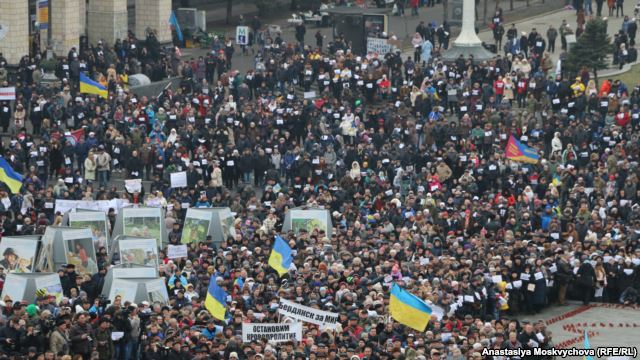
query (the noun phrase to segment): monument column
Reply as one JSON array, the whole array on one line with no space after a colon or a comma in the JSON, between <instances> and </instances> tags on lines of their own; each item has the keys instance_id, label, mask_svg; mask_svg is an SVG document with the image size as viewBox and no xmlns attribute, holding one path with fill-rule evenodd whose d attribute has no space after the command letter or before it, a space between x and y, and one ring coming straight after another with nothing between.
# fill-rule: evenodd
<instances>
[{"instance_id":1,"label":"monument column","mask_svg":"<svg viewBox=\"0 0 640 360\"><path fill-rule=\"evenodd\" d=\"M475 29L475 0L464 0L463 5L463 11L461 32L457 38L454 43L458 46L472 46L481 45L482 42L477 35Z\"/></svg>"},{"instance_id":2,"label":"monument column","mask_svg":"<svg viewBox=\"0 0 640 360\"><path fill-rule=\"evenodd\" d=\"M57 56L66 56L73 46L79 49L80 23L80 15L78 9L79 5L83 0L52 0L51 26L53 49Z\"/></svg>"},{"instance_id":3,"label":"monument column","mask_svg":"<svg viewBox=\"0 0 640 360\"><path fill-rule=\"evenodd\" d=\"M89 20L88 25L88 34L90 44L95 44L100 40L104 40L110 46L114 44L116 39L122 39L126 38L128 29L127 6L127 0L90 0L87 16Z\"/></svg>"},{"instance_id":4,"label":"monument column","mask_svg":"<svg viewBox=\"0 0 640 360\"><path fill-rule=\"evenodd\" d=\"M463 4L461 32L453 43L453 46L443 54L443 59L447 61L454 61L460 57L461 54L464 58L466 58L472 55L475 62L488 60L493 58L498 54L494 54L482 46L482 42L477 35L475 29L475 0L464 0Z\"/></svg>"},{"instance_id":5,"label":"monument column","mask_svg":"<svg viewBox=\"0 0 640 360\"><path fill-rule=\"evenodd\" d=\"M169 23L169 19L171 12L171 0L136 0L135 5L135 23L136 25L135 34L138 39L144 39L146 36L146 29L148 28L156 30L157 39L160 43L171 42L172 38Z\"/></svg>"},{"instance_id":6,"label":"monument column","mask_svg":"<svg viewBox=\"0 0 640 360\"><path fill-rule=\"evenodd\" d=\"M0 51L6 59L9 64L18 64L22 56L29 54L29 22L28 1L6 0L0 0L0 21L1 33L5 35L0 39Z\"/></svg>"}]
</instances>

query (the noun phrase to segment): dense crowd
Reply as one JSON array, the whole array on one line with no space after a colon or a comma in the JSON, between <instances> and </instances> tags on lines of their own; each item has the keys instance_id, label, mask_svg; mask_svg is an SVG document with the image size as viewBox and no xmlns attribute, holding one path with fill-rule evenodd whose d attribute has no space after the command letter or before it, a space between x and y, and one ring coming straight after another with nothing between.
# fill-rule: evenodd
<instances>
[{"instance_id":1,"label":"dense crowd","mask_svg":"<svg viewBox=\"0 0 640 360\"><path fill-rule=\"evenodd\" d=\"M100 296L111 260L105 248L98 249L98 274L78 274L72 265L58 269L65 295L60 303L45 295L22 302L7 298L1 299L0 358L53 359L441 359L480 359L482 348L526 348L554 346L553 335L542 322L520 323L517 316L538 313L552 304L565 305L568 299L638 305L640 246L639 168L640 85L604 78L598 85L587 70L573 77L545 61L545 47L537 45L538 34L528 34L513 51L481 64L462 58L447 65L439 59L449 40L439 28L423 24L416 30L421 58L418 62L398 52L358 56L341 37L321 48L285 41L278 33L256 40L256 66L244 74L232 68L233 44L217 38L211 55L189 61L180 58L180 50L161 51L150 41L129 40L74 49L55 67L62 84L52 89L41 86L42 57L25 57L13 78L0 68L0 83L17 87L17 101L0 102L0 123L12 140L2 143L2 154L25 179L21 193L0 192L0 223L3 236L41 234L48 225L61 225L63 215L47 204L59 199L82 200L128 199L132 204L159 204L166 207L167 244L179 245L187 207L229 207L235 215L236 236L216 244L209 237L189 244L188 258L168 260L162 250L159 273L167 282L170 303L107 303ZM302 341L271 344L264 341L242 342L241 323L285 321L277 313L279 298L339 314L339 326L332 330L304 323ZM418 332L391 320L388 310L389 288L396 282L444 313L433 314L425 332ZM301 205L330 210L334 231L281 232L287 210ZM159 97L139 97L127 90L126 77L139 71L157 80L170 75L183 76L178 90L165 89ZM280 234L294 250L294 263L283 278L267 265L275 234ZM226 321L216 320L202 307L211 278L228 292ZM541 160L537 164L517 163L504 157L510 135L539 152ZM78 76L83 71L109 88L109 99L78 93ZM151 180L147 191L128 193L117 179ZM188 188L170 188L170 173L186 170ZM85 130L76 143L67 134L81 128ZM112 332L123 332L123 337L112 341ZM115 220L115 210L108 213L112 228ZM313 91L317 96L305 99L303 93ZM256 18L250 26L261 28Z\"/></svg>"}]
</instances>

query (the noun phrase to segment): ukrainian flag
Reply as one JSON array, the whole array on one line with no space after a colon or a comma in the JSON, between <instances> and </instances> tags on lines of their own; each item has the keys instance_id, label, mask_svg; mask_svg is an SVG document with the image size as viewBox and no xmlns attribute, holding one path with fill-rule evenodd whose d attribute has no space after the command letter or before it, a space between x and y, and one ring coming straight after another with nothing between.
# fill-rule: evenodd
<instances>
[{"instance_id":1,"label":"ukrainian flag","mask_svg":"<svg viewBox=\"0 0 640 360\"><path fill-rule=\"evenodd\" d=\"M242 290L244 286L244 282L242 277L237 277L234 282L234 286L238 286L240 290Z\"/></svg>"},{"instance_id":2,"label":"ukrainian flag","mask_svg":"<svg viewBox=\"0 0 640 360\"><path fill-rule=\"evenodd\" d=\"M226 310L226 304L227 294L222 288L217 285L216 280L216 276L212 275L205 300L204 306L209 312L212 316L219 320L225 320Z\"/></svg>"},{"instance_id":3,"label":"ukrainian flag","mask_svg":"<svg viewBox=\"0 0 640 360\"><path fill-rule=\"evenodd\" d=\"M430 307L425 302L419 298L403 289L398 285L394 283L391 290L389 307L391 315L395 320L404 325L419 331L424 331L430 319L432 311Z\"/></svg>"},{"instance_id":4,"label":"ukrainian flag","mask_svg":"<svg viewBox=\"0 0 640 360\"><path fill-rule=\"evenodd\" d=\"M268 263L270 266L278 272L279 276L282 276L287 273L293 259L292 254L292 250L289 246L280 236L276 235L275 240L274 246L271 253Z\"/></svg>"},{"instance_id":5,"label":"ukrainian flag","mask_svg":"<svg viewBox=\"0 0 640 360\"><path fill-rule=\"evenodd\" d=\"M82 71L80 74L80 92L83 93L98 95L108 100L108 91L106 87L95 81L86 76Z\"/></svg>"},{"instance_id":6,"label":"ukrainian flag","mask_svg":"<svg viewBox=\"0 0 640 360\"><path fill-rule=\"evenodd\" d=\"M10 190L13 194L19 193L22 186L23 176L14 171L10 164L4 158L0 157L0 181L6 184Z\"/></svg>"}]
</instances>

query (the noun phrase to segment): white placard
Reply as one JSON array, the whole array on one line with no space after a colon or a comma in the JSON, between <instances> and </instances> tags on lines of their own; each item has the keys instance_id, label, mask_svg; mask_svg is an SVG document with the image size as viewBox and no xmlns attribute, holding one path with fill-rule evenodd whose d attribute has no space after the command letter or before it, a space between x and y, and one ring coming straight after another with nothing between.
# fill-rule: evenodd
<instances>
[{"instance_id":1,"label":"white placard","mask_svg":"<svg viewBox=\"0 0 640 360\"><path fill-rule=\"evenodd\" d=\"M390 52L395 51L396 47L389 43L387 39L367 37L367 53L376 53L380 55L384 55Z\"/></svg>"},{"instance_id":2,"label":"white placard","mask_svg":"<svg viewBox=\"0 0 640 360\"><path fill-rule=\"evenodd\" d=\"M543 278L543 273L541 272L536 272L534 275L535 280L539 280Z\"/></svg>"},{"instance_id":3,"label":"white placard","mask_svg":"<svg viewBox=\"0 0 640 360\"><path fill-rule=\"evenodd\" d=\"M174 188L187 187L187 176L186 171L182 172L171 173L170 175L171 185L171 188Z\"/></svg>"},{"instance_id":4,"label":"white placard","mask_svg":"<svg viewBox=\"0 0 640 360\"><path fill-rule=\"evenodd\" d=\"M273 344L292 341L298 341L302 340L302 324L298 322L293 323L242 323L242 337L244 343L249 343L253 341L260 341L264 339Z\"/></svg>"},{"instance_id":5,"label":"white placard","mask_svg":"<svg viewBox=\"0 0 640 360\"><path fill-rule=\"evenodd\" d=\"M325 328L336 328L338 323L338 313L334 313L308 307L285 299L281 299L278 310L279 314L301 321L319 325Z\"/></svg>"},{"instance_id":6,"label":"white placard","mask_svg":"<svg viewBox=\"0 0 640 360\"><path fill-rule=\"evenodd\" d=\"M125 182L125 186L126 190L130 193L139 192L141 192L142 186L142 180L140 179L126 179Z\"/></svg>"},{"instance_id":7,"label":"white placard","mask_svg":"<svg viewBox=\"0 0 640 360\"><path fill-rule=\"evenodd\" d=\"M74 211L79 208L80 209L95 210L107 213L111 207L114 209L117 214L118 210L128 206L129 202L126 200L121 199L105 200L95 200L91 201L81 200L65 200L57 199L55 203L55 212L64 213L70 211Z\"/></svg>"},{"instance_id":8,"label":"white placard","mask_svg":"<svg viewBox=\"0 0 640 360\"><path fill-rule=\"evenodd\" d=\"M167 256L169 259L182 258L186 258L188 255L187 245L168 245Z\"/></svg>"},{"instance_id":9,"label":"white placard","mask_svg":"<svg viewBox=\"0 0 640 360\"><path fill-rule=\"evenodd\" d=\"M236 43L239 45L248 45L249 39L249 27L247 26L237 26L236 29Z\"/></svg>"}]
</instances>

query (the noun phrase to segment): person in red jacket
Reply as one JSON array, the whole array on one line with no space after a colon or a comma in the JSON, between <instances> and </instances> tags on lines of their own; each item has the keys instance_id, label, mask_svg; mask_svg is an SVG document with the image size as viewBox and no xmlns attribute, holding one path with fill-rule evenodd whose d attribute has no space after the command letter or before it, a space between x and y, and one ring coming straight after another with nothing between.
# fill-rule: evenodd
<instances>
[{"instance_id":1,"label":"person in red jacket","mask_svg":"<svg viewBox=\"0 0 640 360\"><path fill-rule=\"evenodd\" d=\"M413 16L418 16L419 14L418 15L419 0L410 0L411 14Z\"/></svg>"},{"instance_id":2,"label":"person in red jacket","mask_svg":"<svg viewBox=\"0 0 640 360\"><path fill-rule=\"evenodd\" d=\"M518 106L520 107L524 107L525 105L526 93L527 95L528 80L526 77L522 77L518 79L517 84L517 98Z\"/></svg>"},{"instance_id":3,"label":"person in red jacket","mask_svg":"<svg viewBox=\"0 0 640 360\"><path fill-rule=\"evenodd\" d=\"M494 81L493 87L494 89L496 101L496 106L500 105L502 101L502 99L504 95L504 91L505 83L502 76L498 76L498 79Z\"/></svg>"},{"instance_id":4,"label":"person in red jacket","mask_svg":"<svg viewBox=\"0 0 640 360\"><path fill-rule=\"evenodd\" d=\"M620 110L620 112L616 115L615 120L617 124L618 125L623 128L626 128L627 124L629 124L631 120L631 117L626 107L625 107Z\"/></svg>"}]
</instances>

